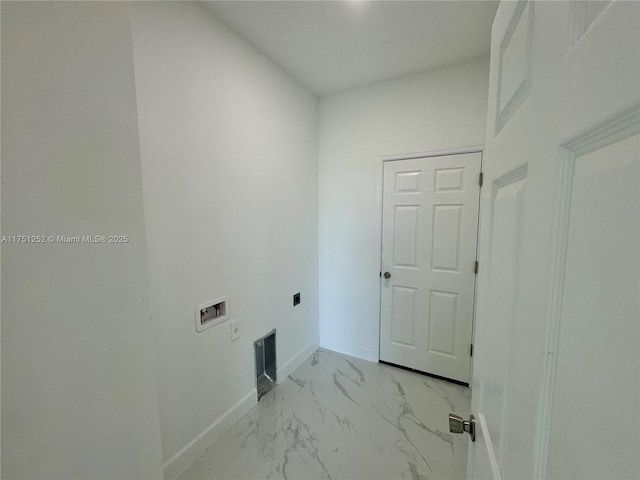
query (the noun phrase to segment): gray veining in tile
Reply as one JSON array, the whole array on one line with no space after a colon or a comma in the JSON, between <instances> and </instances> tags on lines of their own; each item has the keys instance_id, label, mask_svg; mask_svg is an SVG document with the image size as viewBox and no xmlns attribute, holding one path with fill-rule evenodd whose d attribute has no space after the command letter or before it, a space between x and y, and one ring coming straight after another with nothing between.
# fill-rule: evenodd
<instances>
[{"instance_id":1,"label":"gray veining in tile","mask_svg":"<svg viewBox=\"0 0 640 480\"><path fill-rule=\"evenodd\" d=\"M448 433L448 412L454 412L465 417L469 415L470 392L468 388L381 364L369 362L320 349L288 377L284 379L180 476L180 480L219 479L347 480L352 479L460 479L465 477L468 437Z\"/></svg>"}]
</instances>

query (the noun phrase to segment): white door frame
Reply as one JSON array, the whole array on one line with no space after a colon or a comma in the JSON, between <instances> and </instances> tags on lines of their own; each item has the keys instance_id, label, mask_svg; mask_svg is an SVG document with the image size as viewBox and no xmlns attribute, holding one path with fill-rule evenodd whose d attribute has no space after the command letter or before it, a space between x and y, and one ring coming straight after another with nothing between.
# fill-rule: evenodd
<instances>
[{"instance_id":1,"label":"white door frame","mask_svg":"<svg viewBox=\"0 0 640 480\"><path fill-rule=\"evenodd\" d=\"M391 154L379 156L379 163L376 186L376 202L378 214L376 221L376 229L378 241L376 248L376 253L378 260L378 271L382 272L382 230L383 198L384 166L385 162L431 157L454 155L472 153L484 153L484 145L477 145L475 146L423 151L400 154ZM378 327L374 332L374 358L380 359L380 340L381 318L381 279L380 281L376 300L375 309L378 313ZM476 297L477 299L478 279L476 279L473 304L472 331L472 342L475 343ZM476 253L478 250L481 225L479 223L476 244ZM471 363L469 386L473 377L473 357ZM480 203L479 208L479 217L480 219L482 205Z\"/></svg>"}]
</instances>

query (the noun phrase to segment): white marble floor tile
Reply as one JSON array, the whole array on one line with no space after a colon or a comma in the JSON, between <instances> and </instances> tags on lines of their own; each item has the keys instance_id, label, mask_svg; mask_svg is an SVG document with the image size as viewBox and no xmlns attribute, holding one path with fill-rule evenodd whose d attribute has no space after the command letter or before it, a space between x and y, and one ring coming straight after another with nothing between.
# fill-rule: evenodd
<instances>
[{"instance_id":1,"label":"white marble floor tile","mask_svg":"<svg viewBox=\"0 0 640 480\"><path fill-rule=\"evenodd\" d=\"M469 414L470 392L468 388L381 364L373 363L320 349L291 375L284 379L180 476L180 480L211 479L274 479L297 480L326 479L339 480L362 479L461 479L465 477L468 439L466 435L453 435L448 432L448 412L454 412L466 418Z\"/></svg>"}]
</instances>

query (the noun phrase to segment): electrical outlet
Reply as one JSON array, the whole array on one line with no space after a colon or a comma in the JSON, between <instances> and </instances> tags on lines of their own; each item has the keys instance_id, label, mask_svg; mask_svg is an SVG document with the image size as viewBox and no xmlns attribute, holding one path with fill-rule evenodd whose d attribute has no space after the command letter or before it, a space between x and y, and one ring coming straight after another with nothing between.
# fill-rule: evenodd
<instances>
[{"instance_id":1,"label":"electrical outlet","mask_svg":"<svg viewBox=\"0 0 640 480\"><path fill-rule=\"evenodd\" d=\"M299 293L297 293L293 295L293 306L297 306L301 301L301 294Z\"/></svg>"},{"instance_id":2,"label":"electrical outlet","mask_svg":"<svg viewBox=\"0 0 640 480\"><path fill-rule=\"evenodd\" d=\"M230 322L231 336L231 341L234 341L240 338L240 320L235 320Z\"/></svg>"}]
</instances>

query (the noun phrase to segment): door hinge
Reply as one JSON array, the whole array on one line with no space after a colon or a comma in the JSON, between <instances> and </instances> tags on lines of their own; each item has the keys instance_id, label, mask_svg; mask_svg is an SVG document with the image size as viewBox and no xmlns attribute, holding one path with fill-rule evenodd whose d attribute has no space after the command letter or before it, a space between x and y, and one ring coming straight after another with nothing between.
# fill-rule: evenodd
<instances>
[{"instance_id":1,"label":"door hinge","mask_svg":"<svg viewBox=\"0 0 640 480\"><path fill-rule=\"evenodd\" d=\"M477 274L479 269L479 262L477 261L475 261L474 269L474 273Z\"/></svg>"},{"instance_id":2,"label":"door hinge","mask_svg":"<svg viewBox=\"0 0 640 480\"><path fill-rule=\"evenodd\" d=\"M479 177L479 186L482 187L483 185L483 172L480 172Z\"/></svg>"},{"instance_id":3,"label":"door hinge","mask_svg":"<svg viewBox=\"0 0 640 480\"><path fill-rule=\"evenodd\" d=\"M474 346L473 344L470 344L470 355L472 358L473 354Z\"/></svg>"}]
</instances>

